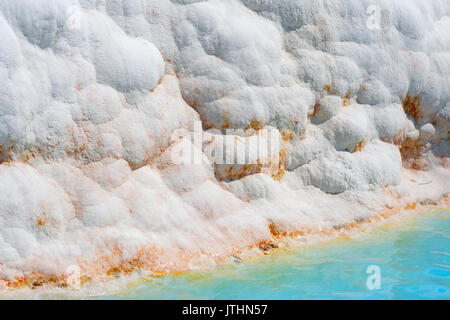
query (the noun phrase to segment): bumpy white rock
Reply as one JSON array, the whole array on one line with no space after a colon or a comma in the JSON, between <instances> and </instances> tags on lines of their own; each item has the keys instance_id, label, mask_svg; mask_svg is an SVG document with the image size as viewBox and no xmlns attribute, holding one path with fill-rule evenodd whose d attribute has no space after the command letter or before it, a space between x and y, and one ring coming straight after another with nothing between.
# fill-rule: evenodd
<instances>
[{"instance_id":1,"label":"bumpy white rock","mask_svg":"<svg viewBox=\"0 0 450 320\"><path fill-rule=\"evenodd\" d=\"M2 0L0 4L0 279L5 286L15 285L19 279L53 279L66 276L69 265L77 265L89 276L134 266L166 271L214 264L224 257L272 238L274 225L283 232L329 228L373 216L386 205L402 207L407 201L437 200L450 191L450 173L448 169L450 114L450 0L376 1L380 19L366 13L373 1L339 0L322 1L184 0ZM197 159L194 165L172 158L181 152L183 159ZM267 132L271 131L278 142L271 145ZM234 163L241 156L252 164ZM216 152L225 144L221 161ZM261 157L257 150L269 148Z\"/></svg>"}]
</instances>

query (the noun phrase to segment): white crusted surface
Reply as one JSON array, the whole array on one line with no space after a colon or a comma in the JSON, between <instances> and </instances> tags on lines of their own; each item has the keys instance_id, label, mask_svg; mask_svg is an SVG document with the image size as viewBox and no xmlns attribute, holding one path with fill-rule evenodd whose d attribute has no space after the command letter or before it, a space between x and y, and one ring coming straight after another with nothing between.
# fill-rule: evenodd
<instances>
[{"instance_id":1,"label":"white crusted surface","mask_svg":"<svg viewBox=\"0 0 450 320\"><path fill-rule=\"evenodd\" d=\"M437 199L450 191L450 174L447 166L450 94L450 1L377 1L384 14L380 31L366 28L366 9L373 1L258 1L80 0L3 0L0 4L0 230L0 278L9 279L29 273L62 274L70 264L78 264L81 256L86 264L119 248L124 259L132 259L143 246L165 249L159 260L166 266L177 259L177 253L225 255L272 237L267 224L274 223L291 232L304 226L331 227L373 215L393 201L386 185L405 202ZM192 132L194 121L201 119L207 135L221 138L225 129L240 129L225 139L236 139L241 149L248 135L251 149L256 143L251 140L270 126L286 139L263 163L264 170L242 171L242 167L216 166L207 155L208 144L203 146L204 165L174 164L169 153L178 145L169 138L177 128ZM80 6L80 29L68 26L71 5ZM283 154L280 163L272 161L272 156ZM186 266L199 267L195 260ZM414 105L404 102L408 96Z\"/></svg>"}]
</instances>

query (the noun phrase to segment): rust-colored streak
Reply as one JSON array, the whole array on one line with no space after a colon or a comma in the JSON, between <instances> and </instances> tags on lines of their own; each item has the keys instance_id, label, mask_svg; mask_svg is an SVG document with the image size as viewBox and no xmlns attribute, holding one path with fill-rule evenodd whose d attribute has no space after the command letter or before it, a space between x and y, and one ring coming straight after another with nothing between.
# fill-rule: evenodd
<instances>
[{"instance_id":1,"label":"rust-colored streak","mask_svg":"<svg viewBox=\"0 0 450 320\"><path fill-rule=\"evenodd\" d=\"M362 151L362 150L366 145L366 140L364 139L362 139L354 148L352 152L355 153L353 152L358 152Z\"/></svg>"},{"instance_id":2,"label":"rust-colored streak","mask_svg":"<svg viewBox=\"0 0 450 320\"><path fill-rule=\"evenodd\" d=\"M315 117L318 113L320 110L321 105L319 104L321 103L317 102L316 103L314 106L313 112L308 114L308 117L311 118Z\"/></svg>"},{"instance_id":3,"label":"rust-colored streak","mask_svg":"<svg viewBox=\"0 0 450 320\"><path fill-rule=\"evenodd\" d=\"M410 137L404 137L400 142L399 150L402 157L403 165L407 168L418 170L427 170L429 167L429 162L425 155L427 148L419 143L418 139L414 139Z\"/></svg>"},{"instance_id":4,"label":"rust-colored streak","mask_svg":"<svg viewBox=\"0 0 450 320\"><path fill-rule=\"evenodd\" d=\"M350 105L351 92L347 92L344 96L342 102L343 106L346 107Z\"/></svg>"},{"instance_id":5,"label":"rust-colored streak","mask_svg":"<svg viewBox=\"0 0 450 320\"><path fill-rule=\"evenodd\" d=\"M405 209L408 210L415 210L417 205L416 202L414 202L406 204Z\"/></svg>"},{"instance_id":6,"label":"rust-colored streak","mask_svg":"<svg viewBox=\"0 0 450 320\"><path fill-rule=\"evenodd\" d=\"M39 226L43 226L42 227L46 225L47 220L47 216L45 212L44 212L38 217L37 221L37 225Z\"/></svg>"},{"instance_id":7,"label":"rust-colored streak","mask_svg":"<svg viewBox=\"0 0 450 320\"><path fill-rule=\"evenodd\" d=\"M409 93L408 93L402 102L405 113L412 116L415 120L416 122L421 116L421 110L420 112L421 102L419 96L410 96Z\"/></svg>"},{"instance_id":8,"label":"rust-colored streak","mask_svg":"<svg viewBox=\"0 0 450 320\"><path fill-rule=\"evenodd\" d=\"M284 130L281 132L281 136L283 140L283 141L288 142L286 141L291 141L293 139L294 135L294 134L293 130Z\"/></svg>"},{"instance_id":9,"label":"rust-colored streak","mask_svg":"<svg viewBox=\"0 0 450 320\"><path fill-rule=\"evenodd\" d=\"M261 130L264 126L264 121L255 119L252 119L249 124L245 127L245 130L247 130L251 128L256 131Z\"/></svg>"},{"instance_id":10,"label":"rust-colored streak","mask_svg":"<svg viewBox=\"0 0 450 320\"><path fill-rule=\"evenodd\" d=\"M263 240L258 243L257 246L264 254L266 254L271 251L278 248L278 245L275 243L269 240Z\"/></svg>"}]
</instances>

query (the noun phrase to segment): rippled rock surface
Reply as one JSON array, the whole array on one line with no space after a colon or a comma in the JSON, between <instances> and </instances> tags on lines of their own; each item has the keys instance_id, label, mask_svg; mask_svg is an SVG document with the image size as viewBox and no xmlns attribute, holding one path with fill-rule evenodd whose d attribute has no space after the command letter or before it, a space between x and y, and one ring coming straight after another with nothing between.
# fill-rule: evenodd
<instances>
[{"instance_id":1,"label":"rippled rock surface","mask_svg":"<svg viewBox=\"0 0 450 320\"><path fill-rule=\"evenodd\" d=\"M49 281L64 285L74 265L85 279L142 269L165 272L206 267L222 263L246 249L267 251L274 247L272 239L289 235L299 237L358 223L387 210L415 209L417 204L437 201L450 192L449 149L450 97L450 0L378 1L374 7L372 1L218 0L1 0L0 5L0 277L2 286L40 285Z\"/></svg>"}]
</instances>

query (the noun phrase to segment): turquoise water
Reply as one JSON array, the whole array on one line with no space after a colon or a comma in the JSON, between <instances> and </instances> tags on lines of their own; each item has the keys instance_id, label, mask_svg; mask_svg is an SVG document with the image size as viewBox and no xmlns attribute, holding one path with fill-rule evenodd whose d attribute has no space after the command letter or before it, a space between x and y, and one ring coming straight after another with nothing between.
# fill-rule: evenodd
<instances>
[{"instance_id":1,"label":"turquoise water","mask_svg":"<svg viewBox=\"0 0 450 320\"><path fill-rule=\"evenodd\" d=\"M369 233L359 235L350 239L339 239L323 244L282 251L247 262L218 268L205 272L193 272L147 280L110 298L123 299L450 299L450 211L441 211L417 216L392 225L379 228ZM380 270L380 289L368 290L366 283L369 276L366 271L369 265L377 265Z\"/></svg>"}]
</instances>

